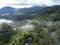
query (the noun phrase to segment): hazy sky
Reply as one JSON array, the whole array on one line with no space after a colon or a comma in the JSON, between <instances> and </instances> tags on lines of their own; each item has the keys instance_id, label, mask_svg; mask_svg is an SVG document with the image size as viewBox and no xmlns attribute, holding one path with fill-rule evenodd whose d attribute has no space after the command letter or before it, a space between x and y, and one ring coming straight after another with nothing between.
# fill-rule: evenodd
<instances>
[{"instance_id":1,"label":"hazy sky","mask_svg":"<svg viewBox=\"0 0 60 45\"><path fill-rule=\"evenodd\" d=\"M59 5L60 4L60 0L0 0L0 8L1 8L5 6L11 6L16 8L20 8L24 7L22 8L26 7L27 8L32 6L43 5L43 4L49 6L55 5Z\"/></svg>"}]
</instances>

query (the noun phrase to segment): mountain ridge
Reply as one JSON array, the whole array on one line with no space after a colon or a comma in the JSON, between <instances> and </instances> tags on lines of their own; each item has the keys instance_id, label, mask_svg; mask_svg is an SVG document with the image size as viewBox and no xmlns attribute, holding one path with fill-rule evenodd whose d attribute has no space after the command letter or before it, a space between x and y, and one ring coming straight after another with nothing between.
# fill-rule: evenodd
<instances>
[{"instance_id":1,"label":"mountain ridge","mask_svg":"<svg viewBox=\"0 0 60 45\"><path fill-rule=\"evenodd\" d=\"M17 13L15 12L20 13L24 13L34 11L32 12L39 10L40 10L44 7L36 6L28 8L24 8L18 9L8 6L4 7L0 9L0 14L7 13ZM26 10L27 10L27 11L26 12Z\"/></svg>"}]
</instances>

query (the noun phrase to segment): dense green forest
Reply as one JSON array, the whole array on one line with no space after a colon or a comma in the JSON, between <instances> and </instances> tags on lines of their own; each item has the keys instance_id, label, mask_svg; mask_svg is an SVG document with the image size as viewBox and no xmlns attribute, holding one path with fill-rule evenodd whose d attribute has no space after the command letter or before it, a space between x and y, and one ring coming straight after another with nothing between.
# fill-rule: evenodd
<instances>
[{"instance_id":1,"label":"dense green forest","mask_svg":"<svg viewBox=\"0 0 60 45\"><path fill-rule=\"evenodd\" d=\"M29 19L33 21L29 24L34 25L34 29L32 30L26 30L28 31L21 29L20 30L20 26L21 26L19 22L19 24L15 23L17 24L10 24L4 23L0 24L0 45L25 45L27 42L27 39L30 38L31 38L31 41L27 43L31 43L29 44L32 45L60 45L60 6L59 5L57 6L45 7L45 8L39 11L35 12L32 14L31 12L28 14L23 15L19 15L11 16L11 20L13 16L13 19L20 20ZM30 15L30 13L31 13L31 14ZM34 20L35 20L35 21L34 22Z\"/></svg>"}]
</instances>

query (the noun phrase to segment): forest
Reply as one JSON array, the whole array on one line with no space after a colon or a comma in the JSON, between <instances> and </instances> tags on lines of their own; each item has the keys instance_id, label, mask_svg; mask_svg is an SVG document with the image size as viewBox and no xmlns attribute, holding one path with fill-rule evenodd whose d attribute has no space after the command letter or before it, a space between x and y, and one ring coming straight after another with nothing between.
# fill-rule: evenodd
<instances>
[{"instance_id":1,"label":"forest","mask_svg":"<svg viewBox=\"0 0 60 45\"><path fill-rule=\"evenodd\" d=\"M38 11L32 12L33 11L29 12L27 10L27 13L22 14L24 15L19 14L21 15L16 15L5 17L5 19L9 19L14 20L15 23L9 23L11 24L7 23L4 23L0 24L0 45L60 45L60 5L54 5L56 6L52 6L46 7ZM27 25L26 26L26 27L23 26ZM29 24L30 27L28 27ZM27 26L28 29L26 29Z\"/></svg>"}]
</instances>

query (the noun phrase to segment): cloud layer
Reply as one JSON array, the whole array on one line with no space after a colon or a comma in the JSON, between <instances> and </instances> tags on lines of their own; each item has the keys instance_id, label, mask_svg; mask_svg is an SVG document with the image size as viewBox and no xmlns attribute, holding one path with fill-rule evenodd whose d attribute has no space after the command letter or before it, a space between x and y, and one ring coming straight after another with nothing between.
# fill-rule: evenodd
<instances>
[{"instance_id":1,"label":"cloud layer","mask_svg":"<svg viewBox=\"0 0 60 45\"><path fill-rule=\"evenodd\" d=\"M60 0L0 0L0 8L6 6L11 6L17 8L24 7L28 7L36 5L45 5L49 6L56 5L60 5Z\"/></svg>"}]
</instances>

